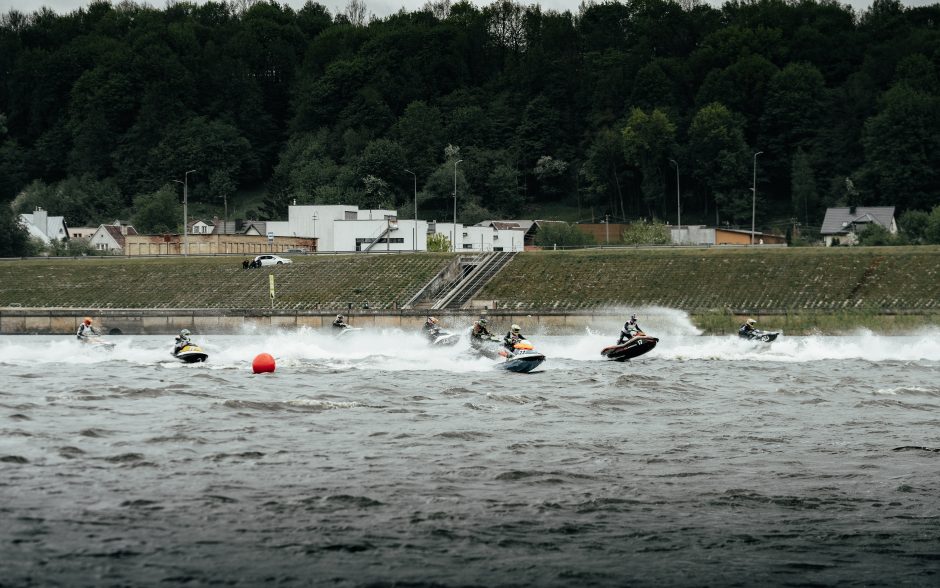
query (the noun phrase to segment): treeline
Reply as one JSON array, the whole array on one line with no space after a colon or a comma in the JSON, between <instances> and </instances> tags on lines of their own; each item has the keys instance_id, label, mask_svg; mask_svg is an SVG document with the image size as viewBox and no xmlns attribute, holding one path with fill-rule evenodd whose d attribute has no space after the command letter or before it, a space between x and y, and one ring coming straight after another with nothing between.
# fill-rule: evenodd
<instances>
[{"instance_id":1,"label":"treeline","mask_svg":"<svg viewBox=\"0 0 940 588\"><path fill-rule=\"evenodd\" d=\"M489 217L528 217L535 211L578 208L582 217L676 219L677 200L682 200L682 221L750 225L754 187L759 228L770 229L801 223L804 233L819 225L826 205L895 205L902 212L931 210L940 200L940 4L907 9L895 0L878 0L863 14L829 0L727 2L719 9L689 1L588 2L574 15L506 1L483 7L443 0L418 11L369 20L365 3L352 0L339 15L312 1L297 11L275 2L174 3L161 10L131 3L96 2L71 14L7 12L0 19L0 198L22 213L41 205L74 226L131 217L142 231L179 230L180 181L187 180L190 202L222 206L247 189L266 194L255 213L261 218L284 218L288 203L351 203L366 207L395 207L408 216L415 191L421 218L450 219L456 182L459 220L470 223Z\"/></svg>"}]
</instances>

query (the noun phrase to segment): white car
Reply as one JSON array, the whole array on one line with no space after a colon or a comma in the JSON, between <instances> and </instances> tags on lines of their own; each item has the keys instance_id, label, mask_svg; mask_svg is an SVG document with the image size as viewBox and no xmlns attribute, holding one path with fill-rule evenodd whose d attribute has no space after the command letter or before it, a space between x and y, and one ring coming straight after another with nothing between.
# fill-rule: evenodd
<instances>
[{"instance_id":1,"label":"white car","mask_svg":"<svg viewBox=\"0 0 940 588\"><path fill-rule=\"evenodd\" d=\"M254 260L255 266L266 266L287 264L291 264L292 260L287 258L283 258L275 255L267 254L255 256Z\"/></svg>"}]
</instances>

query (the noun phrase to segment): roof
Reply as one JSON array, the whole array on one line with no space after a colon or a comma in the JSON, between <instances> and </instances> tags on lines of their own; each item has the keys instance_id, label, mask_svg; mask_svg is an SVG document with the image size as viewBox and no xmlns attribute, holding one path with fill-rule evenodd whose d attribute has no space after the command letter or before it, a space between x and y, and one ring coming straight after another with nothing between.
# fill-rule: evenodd
<instances>
[{"instance_id":1,"label":"roof","mask_svg":"<svg viewBox=\"0 0 940 588\"><path fill-rule=\"evenodd\" d=\"M478 223L474 226L490 226L499 230L517 229L528 231L536 221L530 220L486 220Z\"/></svg>"},{"instance_id":2,"label":"roof","mask_svg":"<svg viewBox=\"0 0 940 588\"><path fill-rule=\"evenodd\" d=\"M102 225L101 227L105 229L112 238L116 242L123 248L125 244L125 235L137 235L138 233L134 227L125 225L126 229L122 233L122 227L115 225Z\"/></svg>"},{"instance_id":3,"label":"roof","mask_svg":"<svg viewBox=\"0 0 940 588\"><path fill-rule=\"evenodd\" d=\"M826 235L845 234L852 231L852 224L865 224L876 223L887 229L891 229L895 207L837 207L827 209L820 233Z\"/></svg>"}]
</instances>

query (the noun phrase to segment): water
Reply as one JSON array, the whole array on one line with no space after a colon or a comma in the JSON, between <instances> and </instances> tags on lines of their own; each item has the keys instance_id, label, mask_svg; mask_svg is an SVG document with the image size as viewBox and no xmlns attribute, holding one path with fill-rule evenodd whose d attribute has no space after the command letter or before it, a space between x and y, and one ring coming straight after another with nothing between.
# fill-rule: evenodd
<instances>
[{"instance_id":1,"label":"water","mask_svg":"<svg viewBox=\"0 0 940 588\"><path fill-rule=\"evenodd\" d=\"M535 374L509 374L468 353L465 340L455 348L429 350L419 335L397 331L358 333L343 343L326 333L308 331L197 337L210 356L207 364L182 365L168 356L173 337L113 337L113 352L88 351L66 337L0 337L0 586L76 586L210 584L513 586L891 585L936 586L940 581L940 452L940 385L940 332L926 331L903 337L787 337L762 347L729 337L702 337L682 318L667 317L643 326L663 340L653 352L626 365L602 361L598 350L612 341L610 334L529 335L549 359ZM278 358L275 374L251 374L251 359L262 351Z\"/></svg>"}]
</instances>

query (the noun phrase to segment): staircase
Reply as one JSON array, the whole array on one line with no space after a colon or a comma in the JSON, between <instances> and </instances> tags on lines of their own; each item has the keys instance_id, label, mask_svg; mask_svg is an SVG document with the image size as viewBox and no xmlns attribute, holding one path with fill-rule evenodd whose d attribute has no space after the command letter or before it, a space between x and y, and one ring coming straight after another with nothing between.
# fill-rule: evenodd
<instances>
[{"instance_id":1,"label":"staircase","mask_svg":"<svg viewBox=\"0 0 940 588\"><path fill-rule=\"evenodd\" d=\"M430 308L434 310L447 309L460 309L498 273L515 256L515 252L494 252L477 256L475 265L458 280L452 284L450 288L444 295L437 299Z\"/></svg>"},{"instance_id":2,"label":"staircase","mask_svg":"<svg viewBox=\"0 0 940 588\"><path fill-rule=\"evenodd\" d=\"M398 229L397 221L396 223L389 223L385 229L361 251L364 252L369 252L374 246L391 233L391 231Z\"/></svg>"}]
</instances>

